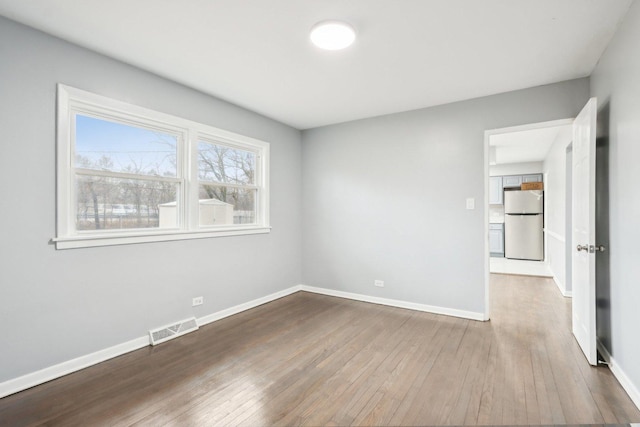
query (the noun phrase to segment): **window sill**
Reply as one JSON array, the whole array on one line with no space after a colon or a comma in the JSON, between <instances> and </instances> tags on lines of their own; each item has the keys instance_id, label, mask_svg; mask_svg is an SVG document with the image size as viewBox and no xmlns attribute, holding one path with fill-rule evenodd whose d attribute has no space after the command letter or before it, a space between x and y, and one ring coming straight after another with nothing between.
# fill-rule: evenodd
<instances>
[{"instance_id":1,"label":"window sill","mask_svg":"<svg viewBox=\"0 0 640 427\"><path fill-rule=\"evenodd\" d=\"M62 237L54 238L50 241L55 244L57 250L68 249L120 245L156 242L210 238L270 233L272 227L264 226L255 226L242 228L210 230L202 230L190 232L184 231L157 232L142 234L111 234L84 236Z\"/></svg>"}]
</instances>

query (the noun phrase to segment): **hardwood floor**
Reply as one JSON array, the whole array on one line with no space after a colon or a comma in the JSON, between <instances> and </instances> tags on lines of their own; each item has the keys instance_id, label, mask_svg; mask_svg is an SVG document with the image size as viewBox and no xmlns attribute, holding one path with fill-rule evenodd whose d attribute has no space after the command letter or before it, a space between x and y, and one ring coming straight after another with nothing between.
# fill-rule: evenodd
<instances>
[{"instance_id":1,"label":"hardwood floor","mask_svg":"<svg viewBox=\"0 0 640 427\"><path fill-rule=\"evenodd\" d=\"M492 277L492 321L477 322L301 292L205 326L196 332L158 346L142 349L0 400L0 425L176 425L408 425L611 424L640 422L640 413L606 367L590 368L570 332L570 300L563 298L550 279L497 275Z\"/></svg>"}]
</instances>

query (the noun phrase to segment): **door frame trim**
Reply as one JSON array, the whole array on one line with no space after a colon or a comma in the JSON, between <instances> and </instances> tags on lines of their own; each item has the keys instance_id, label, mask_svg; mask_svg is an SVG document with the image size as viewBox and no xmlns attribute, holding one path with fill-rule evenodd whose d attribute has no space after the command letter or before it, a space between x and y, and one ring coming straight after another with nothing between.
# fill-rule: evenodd
<instances>
[{"instance_id":1,"label":"door frame trim","mask_svg":"<svg viewBox=\"0 0 640 427\"><path fill-rule=\"evenodd\" d=\"M484 299L484 316L483 320L487 321L490 320L490 264L489 241L489 168L489 144L491 136L500 134L517 132L544 128L568 125L572 125L575 118L567 118L555 120L527 124L508 127L485 130L484 135L484 234L485 245L484 256L485 274L484 280L485 284ZM546 235L545 237L545 246L546 244Z\"/></svg>"}]
</instances>

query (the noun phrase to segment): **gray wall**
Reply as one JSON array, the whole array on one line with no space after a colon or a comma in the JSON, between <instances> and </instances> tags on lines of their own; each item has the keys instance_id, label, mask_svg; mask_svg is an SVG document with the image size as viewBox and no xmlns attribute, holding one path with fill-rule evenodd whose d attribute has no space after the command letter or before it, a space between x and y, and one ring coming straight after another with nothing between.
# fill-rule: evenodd
<instances>
[{"instance_id":1,"label":"gray wall","mask_svg":"<svg viewBox=\"0 0 640 427\"><path fill-rule=\"evenodd\" d=\"M197 318L301 283L301 220L301 158L300 131L127 65L43 34L0 17L0 127L2 133L0 169L0 322L3 326L0 341L0 382L146 335L148 329L193 315ZM271 234L59 251L47 242L55 235L55 95L57 82L271 142L271 218L273 229ZM204 306L191 308L191 297L204 295Z\"/></svg>"},{"instance_id":2,"label":"gray wall","mask_svg":"<svg viewBox=\"0 0 640 427\"><path fill-rule=\"evenodd\" d=\"M485 130L572 117L576 115L588 100L589 83L587 78L430 108L303 131L303 276L304 284L479 313L484 312L484 187L485 171L483 144ZM476 210L465 210L466 197L475 197ZM385 288L373 287L374 279L385 280Z\"/></svg>"},{"instance_id":3,"label":"gray wall","mask_svg":"<svg viewBox=\"0 0 640 427\"><path fill-rule=\"evenodd\" d=\"M640 54L640 3L636 1L632 5L624 20L593 73L591 79L591 95L598 97L599 105L605 110L598 112L608 119L608 132L603 132L608 138L609 170L609 208L610 226L609 230L610 280L610 336L605 344L616 363L636 387L640 390L640 342L638 330L640 323L640 262L640 227L637 222L640 217L640 191L635 174L640 158Z\"/></svg>"}]
</instances>

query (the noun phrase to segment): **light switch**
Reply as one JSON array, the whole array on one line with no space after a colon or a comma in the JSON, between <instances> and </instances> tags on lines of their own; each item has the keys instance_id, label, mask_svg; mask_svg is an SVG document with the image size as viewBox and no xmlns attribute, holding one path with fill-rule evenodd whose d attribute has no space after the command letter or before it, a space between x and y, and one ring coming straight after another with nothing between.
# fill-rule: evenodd
<instances>
[{"instance_id":1,"label":"light switch","mask_svg":"<svg viewBox=\"0 0 640 427\"><path fill-rule=\"evenodd\" d=\"M475 208L475 199L473 198L467 198L466 201L466 209L469 210L474 210Z\"/></svg>"}]
</instances>

